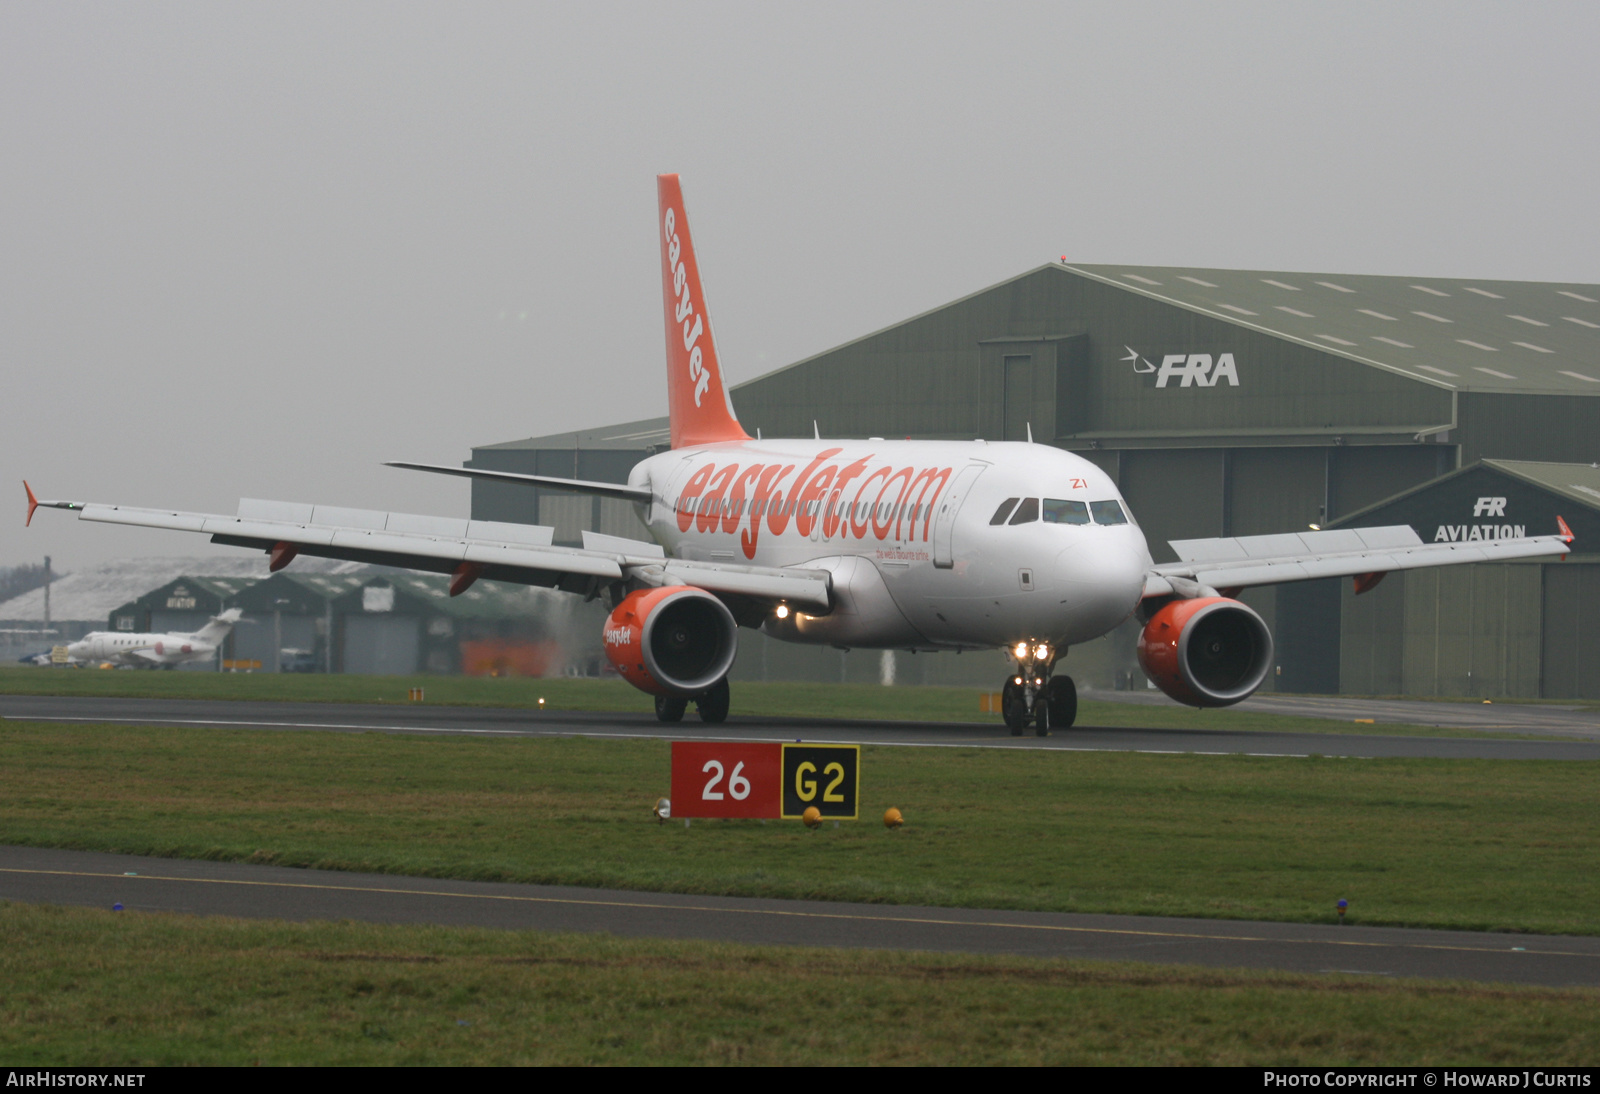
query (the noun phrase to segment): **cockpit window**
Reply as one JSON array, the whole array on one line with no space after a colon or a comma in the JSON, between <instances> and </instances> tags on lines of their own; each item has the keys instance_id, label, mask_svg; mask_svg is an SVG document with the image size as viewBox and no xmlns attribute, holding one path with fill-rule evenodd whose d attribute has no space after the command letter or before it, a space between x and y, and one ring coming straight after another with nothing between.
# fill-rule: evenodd
<instances>
[{"instance_id":1,"label":"cockpit window","mask_svg":"<svg viewBox=\"0 0 1600 1094\"><path fill-rule=\"evenodd\" d=\"M1005 523L1006 519L1018 502L1018 498L1013 497L1007 499L1002 502L989 523L992 525L1001 525Z\"/></svg>"},{"instance_id":2,"label":"cockpit window","mask_svg":"<svg viewBox=\"0 0 1600 1094\"><path fill-rule=\"evenodd\" d=\"M1127 523L1127 518L1119 502L1112 500L1090 502L1090 507L1095 522L1104 525L1117 525Z\"/></svg>"},{"instance_id":3,"label":"cockpit window","mask_svg":"<svg viewBox=\"0 0 1600 1094\"><path fill-rule=\"evenodd\" d=\"M1083 501L1054 499L1045 498L1043 502L1042 516L1045 523L1084 525L1091 522L1088 507Z\"/></svg>"},{"instance_id":4,"label":"cockpit window","mask_svg":"<svg viewBox=\"0 0 1600 1094\"><path fill-rule=\"evenodd\" d=\"M1039 498L1026 498L1021 502L1009 523L1013 525L1017 525L1037 521L1039 517Z\"/></svg>"}]
</instances>

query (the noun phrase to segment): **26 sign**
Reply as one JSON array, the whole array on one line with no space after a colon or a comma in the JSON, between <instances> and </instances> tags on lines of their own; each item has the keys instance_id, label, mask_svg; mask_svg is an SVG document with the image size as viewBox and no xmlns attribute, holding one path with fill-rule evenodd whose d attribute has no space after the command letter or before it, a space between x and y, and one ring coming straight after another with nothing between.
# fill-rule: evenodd
<instances>
[{"instance_id":1,"label":"26 sign","mask_svg":"<svg viewBox=\"0 0 1600 1094\"><path fill-rule=\"evenodd\" d=\"M799 818L808 807L816 806L823 817L852 818L858 817L859 746L732 742L674 742L672 746L671 796L673 816L691 818Z\"/></svg>"}]
</instances>

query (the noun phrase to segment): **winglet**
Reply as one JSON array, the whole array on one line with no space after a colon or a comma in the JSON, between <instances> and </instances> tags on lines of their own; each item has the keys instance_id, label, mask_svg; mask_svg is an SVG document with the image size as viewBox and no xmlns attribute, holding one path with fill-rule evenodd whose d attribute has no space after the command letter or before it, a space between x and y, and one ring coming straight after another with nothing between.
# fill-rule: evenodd
<instances>
[{"instance_id":1,"label":"winglet","mask_svg":"<svg viewBox=\"0 0 1600 1094\"><path fill-rule=\"evenodd\" d=\"M25 523L25 527L31 525L31 519L39 505L39 501L26 480L23 480L28 502L27 513Z\"/></svg>"},{"instance_id":2,"label":"winglet","mask_svg":"<svg viewBox=\"0 0 1600 1094\"><path fill-rule=\"evenodd\" d=\"M1560 515L1557 515L1557 520L1560 531L1560 537L1569 544L1572 543L1575 537L1567 523Z\"/></svg>"},{"instance_id":3,"label":"winglet","mask_svg":"<svg viewBox=\"0 0 1600 1094\"><path fill-rule=\"evenodd\" d=\"M737 422L725 384L690 233L678 175L658 175L659 226L661 235L664 313L667 356L670 436L671 447L750 439Z\"/></svg>"}]
</instances>

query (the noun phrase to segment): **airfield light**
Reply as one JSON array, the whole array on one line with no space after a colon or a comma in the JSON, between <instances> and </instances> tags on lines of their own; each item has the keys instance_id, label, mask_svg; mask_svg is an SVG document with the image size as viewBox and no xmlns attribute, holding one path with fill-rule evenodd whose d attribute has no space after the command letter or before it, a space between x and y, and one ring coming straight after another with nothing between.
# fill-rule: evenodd
<instances>
[{"instance_id":1,"label":"airfield light","mask_svg":"<svg viewBox=\"0 0 1600 1094\"><path fill-rule=\"evenodd\" d=\"M822 820L820 810L815 806L810 806L802 813L802 820L805 826L811 829L816 829L820 827Z\"/></svg>"},{"instance_id":2,"label":"airfield light","mask_svg":"<svg viewBox=\"0 0 1600 1094\"><path fill-rule=\"evenodd\" d=\"M782 620L787 618L790 613L788 606L784 604L779 604L775 613L778 619Z\"/></svg>"},{"instance_id":3,"label":"airfield light","mask_svg":"<svg viewBox=\"0 0 1600 1094\"><path fill-rule=\"evenodd\" d=\"M1019 660L1026 660L1029 648L1027 642L1019 642L1013 651L1015 656Z\"/></svg>"},{"instance_id":4,"label":"airfield light","mask_svg":"<svg viewBox=\"0 0 1600 1094\"><path fill-rule=\"evenodd\" d=\"M1342 898L1336 903L1336 908L1341 926L1345 921L1345 916L1348 906L1348 901Z\"/></svg>"},{"instance_id":5,"label":"airfield light","mask_svg":"<svg viewBox=\"0 0 1600 1094\"><path fill-rule=\"evenodd\" d=\"M885 811L883 822L886 828L893 829L902 826L904 822L902 814L898 808L891 807Z\"/></svg>"},{"instance_id":6,"label":"airfield light","mask_svg":"<svg viewBox=\"0 0 1600 1094\"><path fill-rule=\"evenodd\" d=\"M538 706L542 709L545 705L545 698L541 696L538 699Z\"/></svg>"},{"instance_id":7,"label":"airfield light","mask_svg":"<svg viewBox=\"0 0 1600 1094\"><path fill-rule=\"evenodd\" d=\"M119 912L124 910L124 906L121 902L113 903L112 911Z\"/></svg>"},{"instance_id":8,"label":"airfield light","mask_svg":"<svg viewBox=\"0 0 1600 1094\"><path fill-rule=\"evenodd\" d=\"M671 808L669 799L665 798L659 798L653 808L653 813L658 817L658 823L663 823L671 817Z\"/></svg>"}]
</instances>

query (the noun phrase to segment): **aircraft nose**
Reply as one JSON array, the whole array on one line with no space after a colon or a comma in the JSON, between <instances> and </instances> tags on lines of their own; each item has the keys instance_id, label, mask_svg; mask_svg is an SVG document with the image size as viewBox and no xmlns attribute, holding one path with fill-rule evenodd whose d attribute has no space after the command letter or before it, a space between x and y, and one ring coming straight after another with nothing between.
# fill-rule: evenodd
<instances>
[{"instance_id":1,"label":"aircraft nose","mask_svg":"<svg viewBox=\"0 0 1600 1094\"><path fill-rule=\"evenodd\" d=\"M1076 642L1099 636L1122 622L1136 606L1143 592L1147 562L1143 552L1114 530L1107 530L1110 534L1103 539L1085 540L1060 553L1056 561L1057 575L1064 587L1063 606L1069 610L1072 629L1079 633Z\"/></svg>"}]
</instances>

